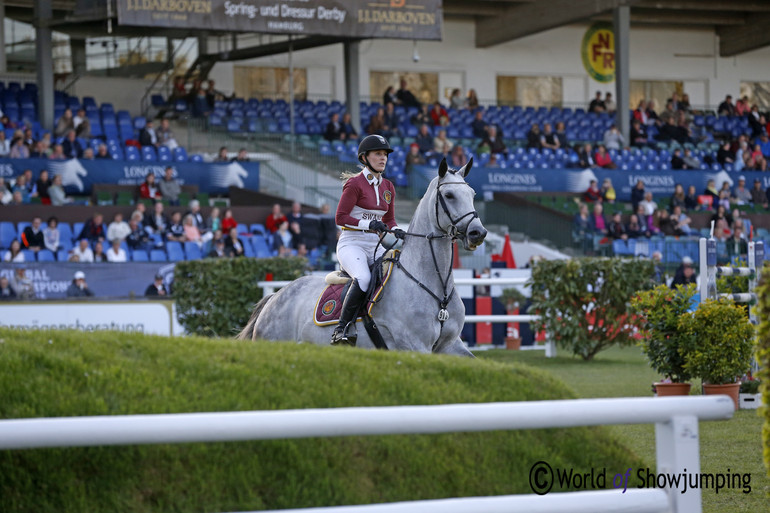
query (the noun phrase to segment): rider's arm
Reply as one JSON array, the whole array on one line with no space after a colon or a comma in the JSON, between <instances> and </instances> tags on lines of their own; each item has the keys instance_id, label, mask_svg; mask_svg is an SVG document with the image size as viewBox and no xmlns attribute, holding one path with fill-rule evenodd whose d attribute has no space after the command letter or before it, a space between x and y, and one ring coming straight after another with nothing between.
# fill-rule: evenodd
<instances>
[{"instance_id":1,"label":"rider's arm","mask_svg":"<svg viewBox=\"0 0 770 513\"><path fill-rule=\"evenodd\" d=\"M344 185L342 194L336 211L335 222L339 226L363 230L369 230L369 220L360 220L352 216L351 213L355 206L359 197L360 193L358 185L354 183L351 178Z\"/></svg>"},{"instance_id":2,"label":"rider's arm","mask_svg":"<svg viewBox=\"0 0 770 513\"><path fill-rule=\"evenodd\" d=\"M391 194L391 200L387 211L383 216L382 220L391 230L397 227L397 223L395 219L395 213L394 215L395 205L395 196L396 198L395 189L390 181L383 183Z\"/></svg>"}]
</instances>

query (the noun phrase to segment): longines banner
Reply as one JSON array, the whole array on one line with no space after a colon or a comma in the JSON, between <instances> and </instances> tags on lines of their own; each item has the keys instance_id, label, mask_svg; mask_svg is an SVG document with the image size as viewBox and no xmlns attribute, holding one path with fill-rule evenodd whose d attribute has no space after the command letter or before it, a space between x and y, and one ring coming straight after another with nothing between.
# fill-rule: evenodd
<instances>
[{"instance_id":1,"label":"longines banner","mask_svg":"<svg viewBox=\"0 0 770 513\"><path fill-rule=\"evenodd\" d=\"M174 28L312 35L325 35L358 38L396 38L441 40L442 0L285 0L281 1L257 0L117 0L119 24L124 25L170 27Z\"/></svg>"}]
</instances>

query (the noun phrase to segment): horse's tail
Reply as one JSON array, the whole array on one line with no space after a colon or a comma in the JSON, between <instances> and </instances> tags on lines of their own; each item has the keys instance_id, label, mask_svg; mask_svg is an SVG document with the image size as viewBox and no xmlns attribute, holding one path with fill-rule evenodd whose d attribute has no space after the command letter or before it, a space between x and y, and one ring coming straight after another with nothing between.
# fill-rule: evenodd
<instances>
[{"instance_id":1,"label":"horse's tail","mask_svg":"<svg viewBox=\"0 0 770 513\"><path fill-rule=\"evenodd\" d=\"M264 307L272 296L272 294L262 298L256 305L248 322L241 332L236 336L236 340L255 340L255 335L256 323L260 314Z\"/></svg>"}]
</instances>

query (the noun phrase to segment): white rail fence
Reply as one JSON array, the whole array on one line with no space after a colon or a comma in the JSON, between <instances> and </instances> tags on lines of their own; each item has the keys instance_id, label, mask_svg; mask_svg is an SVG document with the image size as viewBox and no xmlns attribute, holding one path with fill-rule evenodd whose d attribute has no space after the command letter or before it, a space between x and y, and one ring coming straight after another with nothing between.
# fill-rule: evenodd
<instances>
[{"instance_id":1,"label":"white rail fence","mask_svg":"<svg viewBox=\"0 0 770 513\"><path fill-rule=\"evenodd\" d=\"M455 278L454 282L456 286L481 286L488 285L493 286L516 285L522 286L526 285L529 279L521 277L511 277L507 278ZM512 315L505 314L501 315L465 315L465 323L507 323L511 322L530 323L540 318L536 315ZM263 290L263 297L273 293L278 289L291 283L290 281L261 281L256 284ZM544 350L546 357L556 357L556 346L554 341L549 339L543 345L535 344L532 346L523 346L522 349L527 349ZM482 349L478 346L473 349Z\"/></svg>"},{"instance_id":2,"label":"white rail fence","mask_svg":"<svg viewBox=\"0 0 770 513\"><path fill-rule=\"evenodd\" d=\"M396 434L427 434L500 430L559 428L613 424L655 423L657 473L700 475L698 421L730 419L734 411L733 401L728 396L702 396L697 397L591 399L498 403L234 412L20 419L0 420L0 450L116 445L210 442ZM686 490L655 488L554 493L546 495L521 495L405 502L388 504L289 510L280 512L359 513L461 513L524 511L531 513L569 512L701 513L701 489ZM521 462L529 466L536 462Z\"/></svg>"}]
</instances>

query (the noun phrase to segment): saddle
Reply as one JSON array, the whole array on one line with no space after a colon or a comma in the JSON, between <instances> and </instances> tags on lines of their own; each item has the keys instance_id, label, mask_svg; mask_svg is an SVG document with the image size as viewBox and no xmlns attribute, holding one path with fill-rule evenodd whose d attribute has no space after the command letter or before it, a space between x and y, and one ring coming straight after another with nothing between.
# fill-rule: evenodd
<instances>
[{"instance_id":1,"label":"saddle","mask_svg":"<svg viewBox=\"0 0 770 513\"><path fill-rule=\"evenodd\" d=\"M343 302L351 283L351 277L342 271L333 271L326 276L327 285L318 297L314 311L314 323L319 326L327 326L337 324L341 313ZM365 307L356 321L362 320L362 313L372 318L372 309L379 300L392 272L395 262L398 258L400 252L396 250L390 250L382 257L376 260L372 268L372 281L369 287L364 303Z\"/></svg>"}]
</instances>

